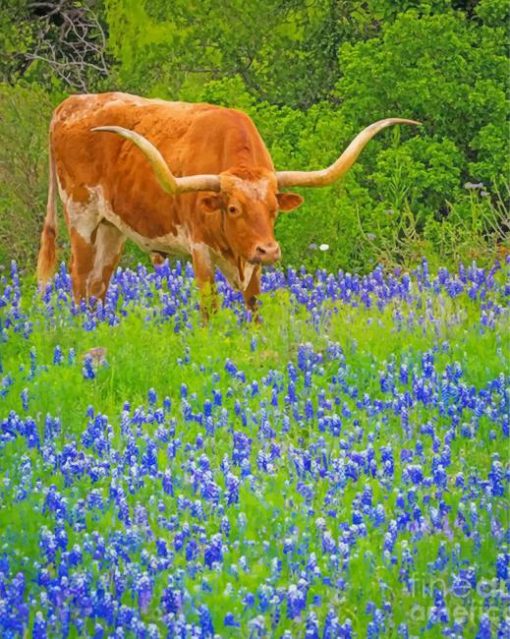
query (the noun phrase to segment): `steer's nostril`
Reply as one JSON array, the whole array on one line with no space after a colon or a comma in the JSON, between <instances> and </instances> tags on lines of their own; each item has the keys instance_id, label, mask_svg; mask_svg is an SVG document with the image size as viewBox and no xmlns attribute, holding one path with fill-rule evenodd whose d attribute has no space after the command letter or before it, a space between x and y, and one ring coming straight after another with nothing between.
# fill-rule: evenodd
<instances>
[{"instance_id":1,"label":"steer's nostril","mask_svg":"<svg viewBox=\"0 0 510 639\"><path fill-rule=\"evenodd\" d=\"M280 256L280 248L278 243L267 243L256 246L253 259L265 263L272 263L277 260Z\"/></svg>"}]
</instances>

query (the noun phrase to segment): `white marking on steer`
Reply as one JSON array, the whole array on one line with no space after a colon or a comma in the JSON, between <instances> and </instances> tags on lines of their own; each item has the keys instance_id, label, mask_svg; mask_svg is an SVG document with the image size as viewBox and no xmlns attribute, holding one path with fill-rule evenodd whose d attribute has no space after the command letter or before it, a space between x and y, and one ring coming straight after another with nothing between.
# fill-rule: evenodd
<instances>
[{"instance_id":1,"label":"white marking on steer","mask_svg":"<svg viewBox=\"0 0 510 639\"><path fill-rule=\"evenodd\" d=\"M196 242L190 241L190 250L192 254L197 253L200 257L204 265L213 272L213 265L211 255L211 248L206 243L202 242Z\"/></svg>"},{"instance_id":2,"label":"white marking on steer","mask_svg":"<svg viewBox=\"0 0 510 639\"><path fill-rule=\"evenodd\" d=\"M87 94L77 95L73 96L73 98L83 103L78 110L67 110L65 117L66 124L82 120L85 112L96 113L99 108L109 108L119 106L124 107L128 104L138 107L147 107L153 105L159 105L168 107L168 101L156 98L149 99L134 95L116 92L113 98L108 99L105 103L101 96L91 96ZM179 104L188 105L185 103L173 103Z\"/></svg>"},{"instance_id":3,"label":"white marking on steer","mask_svg":"<svg viewBox=\"0 0 510 639\"><path fill-rule=\"evenodd\" d=\"M243 192L251 199L256 200L265 200L270 186L270 182L269 178L264 178L254 181L242 179L236 176L229 175L222 179L226 184L226 189L234 188ZM233 181L233 186L230 185Z\"/></svg>"},{"instance_id":4,"label":"white marking on steer","mask_svg":"<svg viewBox=\"0 0 510 639\"><path fill-rule=\"evenodd\" d=\"M105 287L103 280L103 273L105 268L110 266L115 262L124 242L125 238L119 230L111 225L103 223L98 226L94 241L94 266L87 279L87 292L89 295L93 292L98 296L104 293ZM93 288L99 281L101 284L101 289Z\"/></svg>"},{"instance_id":5,"label":"white marking on steer","mask_svg":"<svg viewBox=\"0 0 510 639\"><path fill-rule=\"evenodd\" d=\"M93 233L103 219L108 221L124 235L128 237L140 246L146 252L156 251L185 254L191 254L191 246L189 236L186 228L182 226L177 226L177 234L171 233L151 238L144 237L123 221L112 209L105 197L101 186L88 187L90 197L87 203L76 202L59 186L59 193L68 215L70 225L87 243L91 243Z\"/></svg>"},{"instance_id":6,"label":"white marking on steer","mask_svg":"<svg viewBox=\"0 0 510 639\"><path fill-rule=\"evenodd\" d=\"M191 255L193 250L198 251L207 264L218 266L233 287L245 291L251 280L255 266L245 261L242 278L237 265L226 259L222 254L212 250L208 245L202 242L193 242L185 226L177 226L177 234L169 233L159 237L149 238L143 236L129 226L112 209L104 194L101 186L87 187L91 197L86 204L73 201L59 184L59 193L68 213L70 226L88 243L92 243L92 235L96 228L95 245L96 250L94 268L87 281L87 286L91 286L102 278L103 269L111 263L120 250L125 236L136 243L146 252L158 251L164 253ZM102 219L110 222L116 229L104 225L99 226Z\"/></svg>"},{"instance_id":7,"label":"white marking on steer","mask_svg":"<svg viewBox=\"0 0 510 639\"><path fill-rule=\"evenodd\" d=\"M124 105L128 101L136 106L148 106L152 104L160 105L168 107L168 101L163 100L158 98L145 98L132 94L124 93L120 93L116 92L114 100L110 99L107 104L108 108L109 106L119 104Z\"/></svg>"},{"instance_id":8,"label":"white marking on steer","mask_svg":"<svg viewBox=\"0 0 510 639\"><path fill-rule=\"evenodd\" d=\"M151 238L145 237L133 229L116 214L112 209L109 202L104 196L101 186L96 186L87 188L91 194L91 206L94 206L99 213L100 218L105 219L111 223L125 235L139 245L143 250L148 252L157 251L172 253L177 253L186 255L191 253L191 247L189 235L187 229L183 226L177 226L177 235L171 232L164 235Z\"/></svg>"},{"instance_id":9,"label":"white marking on steer","mask_svg":"<svg viewBox=\"0 0 510 639\"><path fill-rule=\"evenodd\" d=\"M244 292L248 286L256 266L247 262L244 263L243 271L243 275L242 279L239 269L237 265L226 259L219 253L212 251L214 263L218 266L232 287L236 288Z\"/></svg>"},{"instance_id":10,"label":"white marking on steer","mask_svg":"<svg viewBox=\"0 0 510 639\"><path fill-rule=\"evenodd\" d=\"M253 273L256 268L256 265L246 262L244 265L244 276L241 285L241 291L245 291L249 284L251 280Z\"/></svg>"},{"instance_id":11,"label":"white marking on steer","mask_svg":"<svg viewBox=\"0 0 510 639\"><path fill-rule=\"evenodd\" d=\"M90 243L92 234L101 220L97 207L92 200L86 203L77 202L73 200L61 186L60 181L57 179L57 183L60 197L63 203L68 216L70 225L82 238L85 242Z\"/></svg>"}]
</instances>

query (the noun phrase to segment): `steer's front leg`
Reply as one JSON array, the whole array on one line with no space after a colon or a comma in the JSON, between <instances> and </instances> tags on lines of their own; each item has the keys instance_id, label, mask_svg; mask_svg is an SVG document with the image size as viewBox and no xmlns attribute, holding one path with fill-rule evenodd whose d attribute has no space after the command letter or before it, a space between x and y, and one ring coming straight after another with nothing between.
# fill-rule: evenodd
<instances>
[{"instance_id":1,"label":"steer's front leg","mask_svg":"<svg viewBox=\"0 0 510 639\"><path fill-rule=\"evenodd\" d=\"M257 321L259 321L258 308L258 303L257 296L261 293L260 283L261 267L257 266L253 272L249 283L243 293L244 298L247 309L252 312L253 318Z\"/></svg>"},{"instance_id":2,"label":"steer's front leg","mask_svg":"<svg viewBox=\"0 0 510 639\"><path fill-rule=\"evenodd\" d=\"M212 314L217 311L218 305L217 294L214 279L214 267L211 260L209 252L206 248L199 248L192 251L192 261L196 279L200 292L200 308L203 322L206 323Z\"/></svg>"}]
</instances>

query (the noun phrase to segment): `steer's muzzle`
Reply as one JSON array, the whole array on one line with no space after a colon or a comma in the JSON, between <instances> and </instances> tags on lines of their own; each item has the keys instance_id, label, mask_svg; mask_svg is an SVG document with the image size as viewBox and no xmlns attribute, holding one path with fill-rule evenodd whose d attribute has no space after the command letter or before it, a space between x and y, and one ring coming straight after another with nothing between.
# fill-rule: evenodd
<instances>
[{"instance_id":1,"label":"steer's muzzle","mask_svg":"<svg viewBox=\"0 0 510 639\"><path fill-rule=\"evenodd\" d=\"M256 246L254 252L251 262L256 263L271 264L278 260L281 256L281 252L279 244L276 242L270 242L266 243L261 243Z\"/></svg>"}]
</instances>

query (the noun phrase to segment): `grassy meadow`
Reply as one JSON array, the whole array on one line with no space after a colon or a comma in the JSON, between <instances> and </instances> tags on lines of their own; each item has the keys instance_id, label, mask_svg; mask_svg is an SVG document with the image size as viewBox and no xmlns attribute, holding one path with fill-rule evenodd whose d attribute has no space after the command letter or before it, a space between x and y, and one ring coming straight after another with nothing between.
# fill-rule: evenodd
<instances>
[{"instance_id":1,"label":"grassy meadow","mask_svg":"<svg viewBox=\"0 0 510 639\"><path fill-rule=\"evenodd\" d=\"M510 183L508 74L510 5L507 0L250 0L57 0L10 0L0 3L0 563L0 639L361 639L391 638L508 639L510 635L510 427L509 409ZM53 111L68 95L109 91L241 109L254 121L277 170L319 170L330 165L362 129L382 118L397 117L421 121L421 127L392 127L371 141L346 176L328 188L298 189L306 201L298 210L280 217L274 230L284 256L278 270L265 270L259 323L247 316L241 297L217 274L221 308L206 326L201 321L191 265L175 262L151 270L134 244L127 249L103 305L74 304L68 270L62 265L48 289L37 293L34 273L48 192L48 132ZM59 212L58 250L62 260L70 259L69 233ZM165 138L155 122L153 139Z\"/></svg>"},{"instance_id":2,"label":"grassy meadow","mask_svg":"<svg viewBox=\"0 0 510 639\"><path fill-rule=\"evenodd\" d=\"M426 261L411 273L376 270L364 277L342 272L267 271L259 324L248 321L240 297L218 276L222 308L206 327L201 324L190 265L118 270L104 306L78 308L72 301L69 276L63 266L41 298L14 266L2 277L0 305L0 476L0 633L2 637L296 637L506 637L509 629L508 400L508 264L429 273Z\"/></svg>"}]
</instances>

